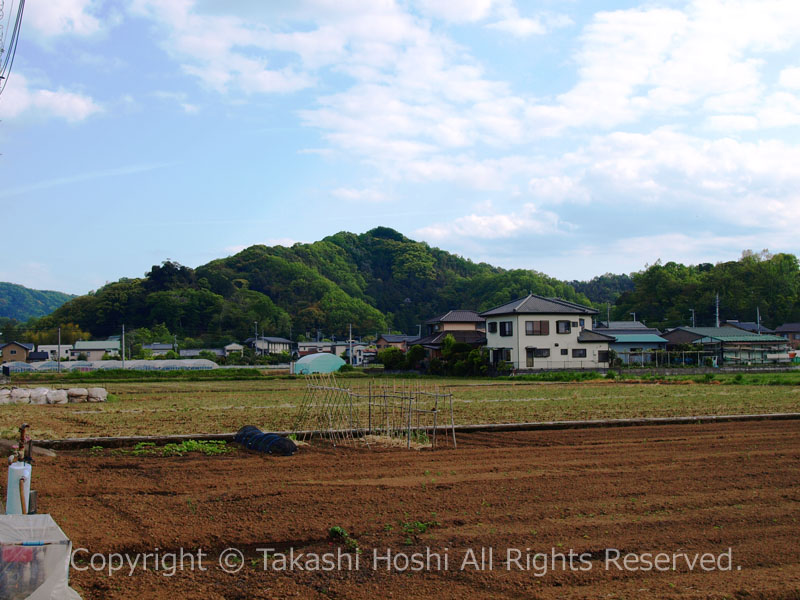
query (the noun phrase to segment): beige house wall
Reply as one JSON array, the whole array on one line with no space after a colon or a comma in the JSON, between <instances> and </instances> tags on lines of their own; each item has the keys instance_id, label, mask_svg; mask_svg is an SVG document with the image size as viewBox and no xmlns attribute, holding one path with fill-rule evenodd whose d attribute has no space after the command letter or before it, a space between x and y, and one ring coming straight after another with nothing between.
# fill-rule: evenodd
<instances>
[{"instance_id":1,"label":"beige house wall","mask_svg":"<svg viewBox=\"0 0 800 600\"><path fill-rule=\"evenodd\" d=\"M2 348L0 356L0 363L18 361L25 362L27 361L28 351L26 348L14 344L10 344Z\"/></svg>"},{"instance_id":2,"label":"beige house wall","mask_svg":"<svg viewBox=\"0 0 800 600\"><path fill-rule=\"evenodd\" d=\"M487 349L511 348L511 363L515 370L538 369L571 369L608 367L607 363L598 361L600 351L609 350L607 342L581 343L577 339L581 331L580 318L584 321L583 329L592 330L592 315L532 314L513 314L487 317L486 323ZM527 335L525 321L549 321L549 335ZM527 348L550 349L549 358L534 358L534 363L532 367L527 366ZM512 336L500 336L500 322L512 322ZM570 321L570 333L557 334L557 321ZM586 358L573 358L572 350L586 350ZM497 322L497 331L490 333L490 325ZM566 355L562 355L561 350L567 350Z\"/></svg>"}]
</instances>

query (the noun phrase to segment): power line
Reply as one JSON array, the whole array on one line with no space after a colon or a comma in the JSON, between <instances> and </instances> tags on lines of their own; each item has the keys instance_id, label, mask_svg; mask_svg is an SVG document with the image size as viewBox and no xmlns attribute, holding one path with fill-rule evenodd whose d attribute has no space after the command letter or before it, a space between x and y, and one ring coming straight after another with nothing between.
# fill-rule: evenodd
<instances>
[{"instance_id":1,"label":"power line","mask_svg":"<svg viewBox=\"0 0 800 600\"><path fill-rule=\"evenodd\" d=\"M4 0L0 0L0 33L0 95L7 84L16 53L24 9L25 0L18 0L16 14L7 47L5 45L5 28L3 28L2 22L5 5ZM11 15L14 14L14 2L12 0L9 15L9 23L11 20Z\"/></svg>"}]
</instances>

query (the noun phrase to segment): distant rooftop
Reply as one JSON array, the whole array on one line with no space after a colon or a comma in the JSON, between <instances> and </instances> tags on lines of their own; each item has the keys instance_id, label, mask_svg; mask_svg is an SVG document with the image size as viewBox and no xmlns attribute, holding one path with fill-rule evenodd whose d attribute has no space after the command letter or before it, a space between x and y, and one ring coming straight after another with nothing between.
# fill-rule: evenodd
<instances>
[{"instance_id":1,"label":"distant rooftop","mask_svg":"<svg viewBox=\"0 0 800 600\"><path fill-rule=\"evenodd\" d=\"M396 334L381 334L378 339L383 339L389 343L400 343L405 342L409 343L417 341L420 337L412 335Z\"/></svg>"},{"instance_id":2,"label":"distant rooftop","mask_svg":"<svg viewBox=\"0 0 800 600\"><path fill-rule=\"evenodd\" d=\"M647 333L643 333L641 334L614 334L617 343L666 343L669 341L658 335Z\"/></svg>"},{"instance_id":3,"label":"distant rooftop","mask_svg":"<svg viewBox=\"0 0 800 600\"><path fill-rule=\"evenodd\" d=\"M785 342L784 338L774 335L749 332L732 327L680 327L671 331L682 330L696 335L703 339L697 341L706 342L769 342L774 341Z\"/></svg>"},{"instance_id":4,"label":"distant rooftop","mask_svg":"<svg viewBox=\"0 0 800 600\"><path fill-rule=\"evenodd\" d=\"M632 330L633 329L650 329L645 324L637 320L630 320L626 321L602 321L598 322L597 328L620 329Z\"/></svg>"},{"instance_id":5,"label":"distant rooftop","mask_svg":"<svg viewBox=\"0 0 800 600\"><path fill-rule=\"evenodd\" d=\"M727 320L722 323L722 326L732 327L751 332L760 333L765 333L770 334L775 333L775 331L762 325L757 324L756 322L752 322L733 320Z\"/></svg>"},{"instance_id":6,"label":"distant rooftop","mask_svg":"<svg viewBox=\"0 0 800 600\"><path fill-rule=\"evenodd\" d=\"M471 310L457 309L459 310L451 310L443 314L426 321L426 324L430 324L444 322L482 322L485 320L478 312Z\"/></svg>"}]
</instances>

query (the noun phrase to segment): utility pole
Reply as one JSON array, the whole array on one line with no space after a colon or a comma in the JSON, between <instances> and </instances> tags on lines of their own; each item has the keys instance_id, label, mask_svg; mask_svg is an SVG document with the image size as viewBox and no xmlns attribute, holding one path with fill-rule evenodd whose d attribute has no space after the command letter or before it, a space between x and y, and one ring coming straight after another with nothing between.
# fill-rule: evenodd
<instances>
[{"instance_id":1,"label":"utility pole","mask_svg":"<svg viewBox=\"0 0 800 600\"><path fill-rule=\"evenodd\" d=\"M760 309L757 305L757 332L760 336L761 335L760 318Z\"/></svg>"},{"instance_id":2,"label":"utility pole","mask_svg":"<svg viewBox=\"0 0 800 600\"><path fill-rule=\"evenodd\" d=\"M348 352L349 352L350 365L352 366L354 364L353 353L353 346L352 341L353 343L352 334L352 323L350 323L349 326L349 337L348 342L349 348Z\"/></svg>"},{"instance_id":3,"label":"utility pole","mask_svg":"<svg viewBox=\"0 0 800 600\"><path fill-rule=\"evenodd\" d=\"M695 328L695 309L693 308L688 309L691 311L692 315L692 328Z\"/></svg>"},{"instance_id":4,"label":"utility pole","mask_svg":"<svg viewBox=\"0 0 800 600\"><path fill-rule=\"evenodd\" d=\"M629 313L632 315L633 319L633 321L636 321L636 314L635 312L631 312L633 313Z\"/></svg>"},{"instance_id":5,"label":"utility pole","mask_svg":"<svg viewBox=\"0 0 800 600\"><path fill-rule=\"evenodd\" d=\"M122 367L124 370L125 366L125 326L123 323L122 328L121 344L122 360Z\"/></svg>"},{"instance_id":6,"label":"utility pole","mask_svg":"<svg viewBox=\"0 0 800 600\"><path fill-rule=\"evenodd\" d=\"M610 302L607 302L607 327L610 328Z\"/></svg>"},{"instance_id":7,"label":"utility pole","mask_svg":"<svg viewBox=\"0 0 800 600\"><path fill-rule=\"evenodd\" d=\"M61 371L61 326L59 326L58 329L58 344L57 355L58 369L58 373L62 372Z\"/></svg>"},{"instance_id":8,"label":"utility pole","mask_svg":"<svg viewBox=\"0 0 800 600\"><path fill-rule=\"evenodd\" d=\"M716 328L720 328L719 311L719 294L717 291L716 296L716 307L715 311L716 317Z\"/></svg>"}]
</instances>

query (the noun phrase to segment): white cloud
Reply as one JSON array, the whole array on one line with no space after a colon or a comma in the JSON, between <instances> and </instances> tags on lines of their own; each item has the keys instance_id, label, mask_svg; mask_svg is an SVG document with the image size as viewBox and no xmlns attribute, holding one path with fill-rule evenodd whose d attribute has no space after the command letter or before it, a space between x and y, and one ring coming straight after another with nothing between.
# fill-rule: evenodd
<instances>
[{"instance_id":1,"label":"white cloud","mask_svg":"<svg viewBox=\"0 0 800 600\"><path fill-rule=\"evenodd\" d=\"M457 238L468 238L486 240L492 240L516 237L522 235L537 235L558 233L563 226L570 226L562 222L555 213L541 210L531 203L525 203L520 210L507 213L495 212L491 214L472 214L457 218L451 222L435 224L419 229L414 233L423 239L435 242Z\"/></svg>"},{"instance_id":2,"label":"white cloud","mask_svg":"<svg viewBox=\"0 0 800 600\"><path fill-rule=\"evenodd\" d=\"M31 87L25 76L16 71L10 77L9 81L0 100L0 114L6 118L45 118L50 117L61 118L71 122L81 121L102 111L102 107L89 96L61 89L51 90Z\"/></svg>"},{"instance_id":3,"label":"white cloud","mask_svg":"<svg viewBox=\"0 0 800 600\"><path fill-rule=\"evenodd\" d=\"M800 4L791 0L767 0L757 3L740 0L694 0L683 10L656 8L623 10L599 13L581 35L581 48L575 58L579 67L579 81L572 89L557 97L554 102L533 104L528 109L529 122L541 133L555 135L567 128L595 127L608 128L639 121L647 117L670 116L698 105L710 111L741 113L745 110L755 111L762 99L765 85L762 74L765 62L762 56L786 51L797 44L796 32L800 27ZM788 69L781 82L793 82L794 72Z\"/></svg>"},{"instance_id":4,"label":"white cloud","mask_svg":"<svg viewBox=\"0 0 800 600\"><path fill-rule=\"evenodd\" d=\"M527 37L533 35L542 35L548 30L540 20L536 19L517 17L518 18L504 19L487 25L486 27L510 34L516 37Z\"/></svg>"},{"instance_id":5,"label":"white cloud","mask_svg":"<svg viewBox=\"0 0 800 600\"><path fill-rule=\"evenodd\" d=\"M24 21L24 27L31 27L44 36L72 35L83 36L93 35L101 30L101 21L93 14L96 2L92 0L49 0L45 2L29 2L25 4Z\"/></svg>"},{"instance_id":6,"label":"white cloud","mask_svg":"<svg viewBox=\"0 0 800 600\"><path fill-rule=\"evenodd\" d=\"M800 90L800 67L789 67L781 70L779 77L779 84L784 87Z\"/></svg>"},{"instance_id":7,"label":"white cloud","mask_svg":"<svg viewBox=\"0 0 800 600\"><path fill-rule=\"evenodd\" d=\"M496 1L490 0L459 0L455 2L447 0L415 0L415 4L423 14L455 23L463 23L474 22L482 20L489 16Z\"/></svg>"}]
</instances>

